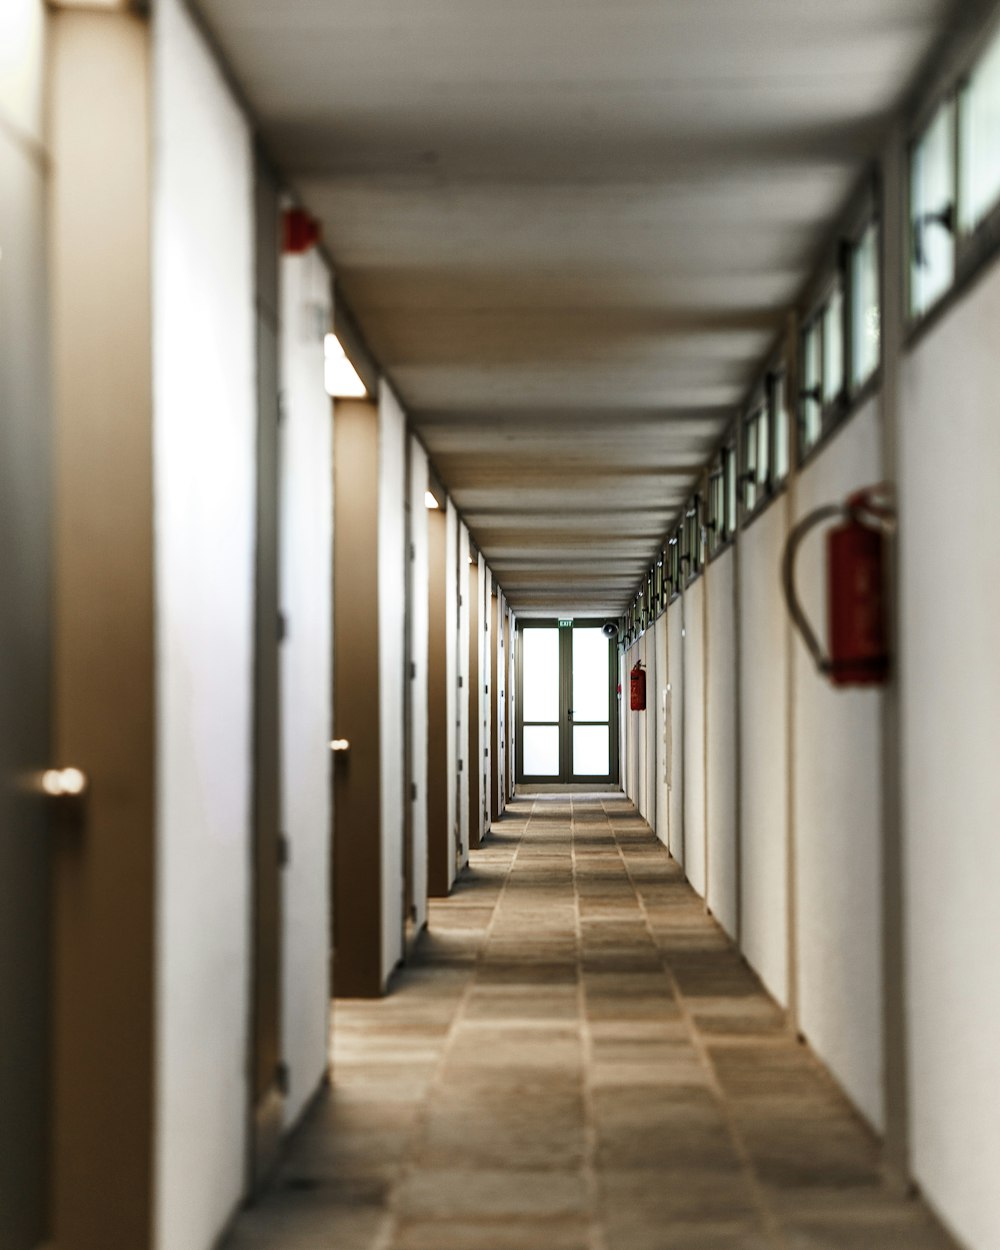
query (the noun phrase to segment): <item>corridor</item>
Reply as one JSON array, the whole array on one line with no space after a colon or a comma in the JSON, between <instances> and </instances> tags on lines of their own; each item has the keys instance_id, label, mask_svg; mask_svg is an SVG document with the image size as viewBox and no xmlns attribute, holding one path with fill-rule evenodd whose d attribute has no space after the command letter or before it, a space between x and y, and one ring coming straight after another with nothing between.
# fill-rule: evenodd
<instances>
[{"instance_id":1,"label":"corridor","mask_svg":"<svg viewBox=\"0 0 1000 1250\"><path fill-rule=\"evenodd\" d=\"M782 1016L628 799L612 794L515 798L447 900L432 904L430 927L415 961L402 972L387 999L335 1003L332 1084L294 1139L275 1185L240 1219L224 1250L776 1250L945 1250L953 1245L918 1201L897 1197L881 1180L877 1144L810 1052L787 1033Z\"/></svg>"}]
</instances>

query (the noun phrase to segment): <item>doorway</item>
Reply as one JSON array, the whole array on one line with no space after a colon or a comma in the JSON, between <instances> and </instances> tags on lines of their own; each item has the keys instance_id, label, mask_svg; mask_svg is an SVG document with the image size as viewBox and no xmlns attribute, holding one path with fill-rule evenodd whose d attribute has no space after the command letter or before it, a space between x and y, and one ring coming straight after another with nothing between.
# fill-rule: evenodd
<instances>
[{"instance_id":1,"label":"doorway","mask_svg":"<svg viewBox=\"0 0 1000 1250\"><path fill-rule=\"evenodd\" d=\"M517 631L517 783L569 783L618 784L618 725L616 683L616 649L603 633L601 621L555 621L518 622Z\"/></svg>"}]
</instances>

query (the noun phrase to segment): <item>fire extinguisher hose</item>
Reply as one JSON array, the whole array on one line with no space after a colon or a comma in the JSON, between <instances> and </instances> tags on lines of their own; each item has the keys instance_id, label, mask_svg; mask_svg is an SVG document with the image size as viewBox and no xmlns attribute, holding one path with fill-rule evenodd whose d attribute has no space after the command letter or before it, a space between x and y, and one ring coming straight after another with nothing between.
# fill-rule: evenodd
<instances>
[{"instance_id":1,"label":"fire extinguisher hose","mask_svg":"<svg viewBox=\"0 0 1000 1250\"><path fill-rule=\"evenodd\" d=\"M826 675L833 670L832 660L824 651L798 599L795 587L795 563L801 543L812 529L826 521L867 515L886 527L890 526L897 513L891 499L892 487L885 483L855 491L843 503L826 505L808 514L793 527L787 540L782 561L782 587L789 614L820 672Z\"/></svg>"},{"instance_id":2,"label":"fire extinguisher hose","mask_svg":"<svg viewBox=\"0 0 1000 1250\"><path fill-rule=\"evenodd\" d=\"M782 563L782 587L789 614L820 672L827 675L831 670L831 659L824 652L798 598L795 586L795 561L802 542L812 529L826 521L841 518L848 512L842 504L832 504L816 509L797 523L790 532L785 548Z\"/></svg>"}]
</instances>

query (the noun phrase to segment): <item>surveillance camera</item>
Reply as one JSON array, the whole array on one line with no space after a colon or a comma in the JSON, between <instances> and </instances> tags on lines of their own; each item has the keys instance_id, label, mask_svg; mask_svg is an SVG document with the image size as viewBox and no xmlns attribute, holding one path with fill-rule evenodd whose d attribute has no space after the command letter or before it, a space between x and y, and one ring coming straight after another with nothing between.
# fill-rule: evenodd
<instances>
[{"instance_id":1,"label":"surveillance camera","mask_svg":"<svg viewBox=\"0 0 1000 1250\"><path fill-rule=\"evenodd\" d=\"M611 639L617 636L618 632L618 623L610 620L605 622L601 630L606 638Z\"/></svg>"}]
</instances>

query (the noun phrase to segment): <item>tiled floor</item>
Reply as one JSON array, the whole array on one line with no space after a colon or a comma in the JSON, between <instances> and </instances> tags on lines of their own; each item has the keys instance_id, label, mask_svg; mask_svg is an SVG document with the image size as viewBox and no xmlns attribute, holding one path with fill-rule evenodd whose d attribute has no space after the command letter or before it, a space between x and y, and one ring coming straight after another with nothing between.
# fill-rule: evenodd
<instances>
[{"instance_id":1,"label":"tiled floor","mask_svg":"<svg viewBox=\"0 0 1000 1250\"><path fill-rule=\"evenodd\" d=\"M226 1250L775 1250L949 1250L953 1245L918 1202L894 1196L881 1182L876 1145L809 1052L785 1032L781 1016L632 806L619 795L523 798L512 805L448 900L435 905L422 952L383 1002L337 1002L334 1029L334 1086L299 1136L274 1189L241 1220Z\"/></svg>"}]
</instances>

